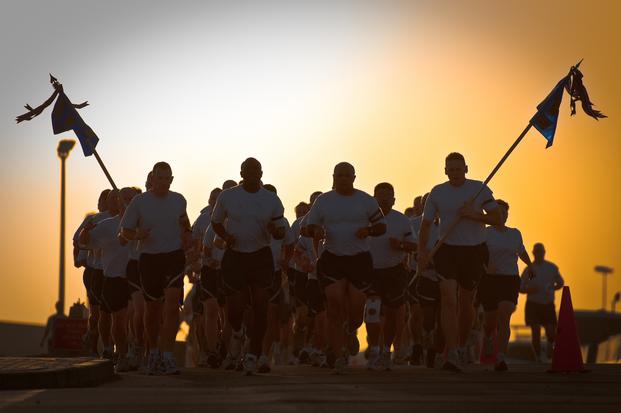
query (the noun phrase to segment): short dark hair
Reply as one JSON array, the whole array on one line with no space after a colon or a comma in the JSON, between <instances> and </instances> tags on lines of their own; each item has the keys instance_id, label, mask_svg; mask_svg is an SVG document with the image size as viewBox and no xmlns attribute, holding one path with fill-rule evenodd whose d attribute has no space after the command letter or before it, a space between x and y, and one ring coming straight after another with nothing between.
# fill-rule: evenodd
<instances>
[{"instance_id":1,"label":"short dark hair","mask_svg":"<svg viewBox=\"0 0 621 413\"><path fill-rule=\"evenodd\" d=\"M411 213L413 213L413 207L408 207L404 210L404 214L407 215Z\"/></svg>"},{"instance_id":2,"label":"short dark hair","mask_svg":"<svg viewBox=\"0 0 621 413\"><path fill-rule=\"evenodd\" d=\"M454 161L461 161L465 163L465 159L463 155L457 152L451 152L453 153L449 153L446 157L445 162Z\"/></svg>"},{"instance_id":3,"label":"short dark hair","mask_svg":"<svg viewBox=\"0 0 621 413\"><path fill-rule=\"evenodd\" d=\"M314 197L315 199L321 195L322 195L322 191L315 191L310 195L309 200L310 201L312 202L313 200Z\"/></svg>"},{"instance_id":4,"label":"short dark hair","mask_svg":"<svg viewBox=\"0 0 621 413\"><path fill-rule=\"evenodd\" d=\"M242 170L251 164L253 164L258 167L261 168L261 164L256 158L250 157L248 158L242 162L241 167Z\"/></svg>"},{"instance_id":5,"label":"short dark hair","mask_svg":"<svg viewBox=\"0 0 621 413\"><path fill-rule=\"evenodd\" d=\"M159 162L157 162L153 167L153 171L157 170L158 169L162 169L167 170L172 172L172 168L171 167L167 162L161 161Z\"/></svg>"},{"instance_id":6,"label":"short dark hair","mask_svg":"<svg viewBox=\"0 0 621 413\"><path fill-rule=\"evenodd\" d=\"M508 211L509 209L509 204L505 201L501 199L496 199L496 203L500 206L506 208Z\"/></svg>"},{"instance_id":7,"label":"short dark hair","mask_svg":"<svg viewBox=\"0 0 621 413\"><path fill-rule=\"evenodd\" d=\"M107 199L108 195L111 190L112 189L104 189L100 194L98 199L100 200L104 200Z\"/></svg>"},{"instance_id":8,"label":"short dark hair","mask_svg":"<svg viewBox=\"0 0 621 413\"><path fill-rule=\"evenodd\" d=\"M376 193L381 190L386 190L392 192L394 195L394 188L390 183L386 182L382 182L382 183L377 184L374 189L374 194L378 194Z\"/></svg>"},{"instance_id":9,"label":"short dark hair","mask_svg":"<svg viewBox=\"0 0 621 413\"><path fill-rule=\"evenodd\" d=\"M306 208L310 206L308 203L302 201L295 206L294 211L297 213L300 208Z\"/></svg>"},{"instance_id":10,"label":"short dark hair","mask_svg":"<svg viewBox=\"0 0 621 413\"><path fill-rule=\"evenodd\" d=\"M275 186L274 186L270 184L264 184L263 187L267 190L276 194L277 194L277 190L276 190Z\"/></svg>"}]
</instances>

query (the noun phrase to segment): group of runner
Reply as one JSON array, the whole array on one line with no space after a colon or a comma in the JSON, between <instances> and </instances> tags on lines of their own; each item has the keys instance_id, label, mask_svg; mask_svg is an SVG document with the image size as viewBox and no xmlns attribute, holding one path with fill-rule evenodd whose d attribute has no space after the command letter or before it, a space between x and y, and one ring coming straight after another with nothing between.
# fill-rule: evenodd
<instances>
[{"instance_id":1,"label":"group of runner","mask_svg":"<svg viewBox=\"0 0 621 413\"><path fill-rule=\"evenodd\" d=\"M535 246L535 263L531 262L518 229L506 227L509 204L493 197L491 190L480 181L466 179L467 165L461 153L450 153L444 162L448 181L435 186L428 194L418 197L405 215L393 209L396 194L390 182L377 183L372 196L354 187L356 169L345 161L334 166L332 190L312 193L308 202L300 202L295 208L296 220L289 225L275 187L262 182L262 165L252 157L241 163L241 182L230 180L211 191L208 204L191 226L184 196L169 189L174 179L170 165L159 161L149 173L144 192L134 187L102 191L98 204L99 213L88 215L74 235L76 266L84 266L84 282L90 307L89 326L86 342L92 354L98 354L99 340L103 345L102 357L114 359L117 372L141 369L149 375L180 373L173 351L184 301L183 282L186 274L193 286L185 301L199 366L241 370L248 374L269 372L273 363L305 363L342 372L359 351L358 330L364 322L368 334L367 367L373 370L391 370L393 363L409 362L458 372L476 356L468 347L475 318L475 309L481 307L485 310L483 354L495 357L495 371L507 371L506 354L510 331L509 322L521 291L549 297L548 286L543 291L537 280L552 279L552 292L563 284L557 268L543 259L542 245ZM554 307L540 303L531 307L531 324L549 326L555 320ZM521 278L518 271L518 257L527 265Z\"/></svg>"}]
</instances>

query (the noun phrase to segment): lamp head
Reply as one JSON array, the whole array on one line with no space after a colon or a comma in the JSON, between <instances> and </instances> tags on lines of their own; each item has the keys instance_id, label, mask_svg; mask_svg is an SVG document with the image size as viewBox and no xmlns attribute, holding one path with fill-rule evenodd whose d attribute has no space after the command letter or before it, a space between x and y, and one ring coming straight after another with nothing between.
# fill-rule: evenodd
<instances>
[{"instance_id":1,"label":"lamp head","mask_svg":"<svg viewBox=\"0 0 621 413\"><path fill-rule=\"evenodd\" d=\"M69 154L70 150L71 151L75 144L75 140L68 139L64 139L59 142L57 150L58 156L61 158L66 158Z\"/></svg>"}]
</instances>

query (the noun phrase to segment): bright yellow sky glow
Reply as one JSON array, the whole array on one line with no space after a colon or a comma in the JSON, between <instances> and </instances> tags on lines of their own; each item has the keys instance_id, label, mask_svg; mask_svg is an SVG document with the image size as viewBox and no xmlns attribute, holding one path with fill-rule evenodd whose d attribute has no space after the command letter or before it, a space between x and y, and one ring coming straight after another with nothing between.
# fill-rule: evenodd
<instances>
[{"instance_id":1,"label":"bright yellow sky glow","mask_svg":"<svg viewBox=\"0 0 621 413\"><path fill-rule=\"evenodd\" d=\"M389 181L396 187L397 209L402 210L417 196L443 180L443 156L458 150L466 155L471 177L483 180L528 122L536 106L574 63L584 57L582 68L592 100L610 118L597 122L580 112L571 119L565 96L554 147L545 151L545 139L533 130L490 185L496 195L511 203L509 225L520 228L529 251L536 240L547 245L549 259L557 264L571 289L575 308L600 308L602 279L592 271L597 263L620 269L621 222L618 160L621 153L621 55L620 6L618 2L531 1L511 2L476 1L468 3L414 2L354 2L347 6L252 9L191 4L184 7L131 5L118 17L117 6L77 3L70 8L78 15L99 14L101 22L78 18L56 25L72 2L33 14L26 4L0 16L1 46L7 67L0 104L0 173L3 191L0 213L5 219L0 252L0 319L42 323L53 310L58 288L59 163L54 153L58 140L72 135L52 136L48 112L28 124L10 124L24 103L39 104L51 94L47 72L56 74L75 103L87 99L92 105L80 112L101 138L98 149L119 185L143 185L146 173L157 160L171 162L175 178L173 189L185 195L192 220L205 204L210 190L228 178L239 179L239 164L250 155L263 162L264 182L275 184L291 219L294 205L316 190L330 189L333 164L346 159L357 167L357 187L369 191L380 181ZM93 158L84 158L77 147L68 160L67 232L70 236L107 182ZM67 306L78 298L85 300L81 271L67 266ZM621 275L615 274L609 279L609 298L621 288ZM513 323L523 323L522 301ZM23 31L38 34L41 38L19 38Z\"/></svg>"}]
</instances>

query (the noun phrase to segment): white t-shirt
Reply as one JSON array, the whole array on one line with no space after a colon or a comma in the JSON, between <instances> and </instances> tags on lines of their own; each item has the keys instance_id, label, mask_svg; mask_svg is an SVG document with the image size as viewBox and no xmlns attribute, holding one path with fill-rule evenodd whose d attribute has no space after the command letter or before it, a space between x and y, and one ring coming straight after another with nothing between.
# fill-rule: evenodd
<instances>
[{"instance_id":1,"label":"white t-shirt","mask_svg":"<svg viewBox=\"0 0 621 413\"><path fill-rule=\"evenodd\" d=\"M489 274L499 275L518 276L519 272L517 260L520 253L526 252L523 242L521 232L517 229L507 227L505 231L499 231L493 226L486 227L486 242L489 253L489 260L487 272Z\"/></svg>"},{"instance_id":2,"label":"white t-shirt","mask_svg":"<svg viewBox=\"0 0 621 413\"><path fill-rule=\"evenodd\" d=\"M562 286L564 281L556 265L548 261L544 261L538 264L533 262L532 266L535 276L532 280L529 278L527 269L524 270L522 274L521 281L523 287L527 286L536 288L537 292L527 294L527 301L543 304L554 303L555 284Z\"/></svg>"},{"instance_id":3,"label":"white t-shirt","mask_svg":"<svg viewBox=\"0 0 621 413\"><path fill-rule=\"evenodd\" d=\"M435 186L427 199L424 210L423 219L431 222L438 212L440 219L440 233L442 238L458 218L458 210L473 198L481 188L483 182L467 179L461 186L454 186L447 182ZM468 219L461 219L457 225L444 241L447 245L468 246L478 245L485 242L485 224L480 222ZM498 207L489 188L486 186L473 203L474 210L480 212L484 210L488 212Z\"/></svg>"},{"instance_id":4,"label":"white t-shirt","mask_svg":"<svg viewBox=\"0 0 621 413\"><path fill-rule=\"evenodd\" d=\"M338 256L349 256L369 251L369 244L368 239L358 239L355 234L358 230L385 221L376 199L362 191L355 189L353 194L349 196L341 195L334 190L324 193L318 197L305 219L307 225L317 225L325 228L326 234L325 249Z\"/></svg>"},{"instance_id":5,"label":"white t-shirt","mask_svg":"<svg viewBox=\"0 0 621 413\"><path fill-rule=\"evenodd\" d=\"M204 236L207 229L211 222L211 216L213 208L210 204L208 206L202 209L198 217L192 225L192 235L193 239L198 240L202 240Z\"/></svg>"},{"instance_id":6,"label":"white t-shirt","mask_svg":"<svg viewBox=\"0 0 621 413\"><path fill-rule=\"evenodd\" d=\"M282 250L284 246L287 246L295 243L295 239L292 232L287 219L283 218L285 225L285 236L283 239L279 240L272 238L270 246L272 252L274 267L276 271L281 270L280 261L282 254Z\"/></svg>"},{"instance_id":7,"label":"white t-shirt","mask_svg":"<svg viewBox=\"0 0 621 413\"><path fill-rule=\"evenodd\" d=\"M126 277L126 272L127 264L129 260L129 244L121 245L118 238L120 218L118 215L99 222L90 232L89 242L86 246L87 248L100 249L104 276L109 278Z\"/></svg>"},{"instance_id":8,"label":"white t-shirt","mask_svg":"<svg viewBox=\"0 0 621 413\"><path fill-rule=\"evenodd\" d=\"M97 248L93 248L89 250L87 258L87 266L95 269L102 270L103 266L101 260L101 251ZM80 232L82 228L87 222L91 222L96 224L106 219L110 218L110 213L107 211L103 211L86 218L83 223L79 229Z\"/></svg>"},{"instance_id":9,"label":"white t-shirt","mask_svg":"<svg viewBox=\"0 0 621 413\"><path fill-rule=\"evenodd\" d=\"M389 239L394 237L400 241L415 242L412 236L410 221L405 215L392 209L388 214L384 216L386 224L386 231L383 235L376 237L371 237L369 241L371 254L373 261L373 267L376 269L383 269L393 267L404 262L407 254L402 250L397 250L391 247Z\"/></svg>"},{"instance_id":10,"label":"white t-shirt","mask_svg":"<svg viewBox=\"0 0 621 413\"><path fill-rule=\"evenodd\" d=\"M145 192L134 197L128 206L121 221L121 227L133 230L141 228L150 230L150 236L139 242L139 252L153 254L166 253L180 249L182 245L181 234L182 236L181 218L186 216L186 199L180 194L170 190L165 196L159 197L150 192Z\"/></svg>"},{"instance_id":11,"label":"white t-shirt","mask_svg":"<svg viewBox=\"0 0 621 413\"><path fill-rule=\"evenodd\" d=\"M241 184L221 192L212 215L212 223L224 224L226 231L235 238L235 243L231 250L246 253L254 252L271 245L271 235L268 230L268 225L271 221L278 227L284 226L284 208L281 201L276 194L261 187L257 192L252 193L245 190Z\"/></svg>"},{"instance_id":12,"label":"white t-shirt","mask_svg":"<svg viewBox=\"0 0 621 413\"><path fill-rule=\"evenodd\" d=\"M299 237L295 247L296 251L306 256L309 262L313 265L314 269L308 275L308 279L317 279L317 264L318 256L320 256L323 251L325 246L323 242L320 242L317 249L317 253L315 252L315 248L313 244L313 239L308 237ZM296 269L301 272L306 272L300 266L296 264Z\"/></svg>"},{"instance_id":13,"label":"white t-shirt","mask_svg":"<svg viewBox=\"0 0 621 413\"><path fill-rule=\"evenodd\" d=\"M210 224L207 229L203 238L203 246L211 249L211 257L203 257L203 261L202 265L207 265L207 261L206 258L211 258L218 262L218 269L221 262L224 254L224 249L218 247L215 243L215 239L220 239L214 231Z\"/></svg>"}]
</instances>

